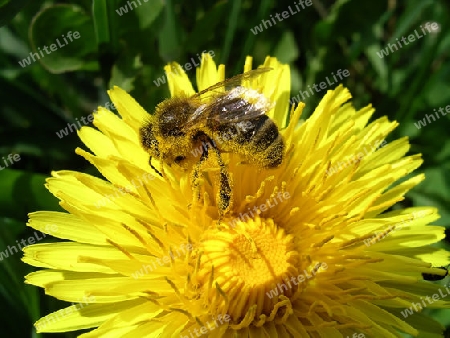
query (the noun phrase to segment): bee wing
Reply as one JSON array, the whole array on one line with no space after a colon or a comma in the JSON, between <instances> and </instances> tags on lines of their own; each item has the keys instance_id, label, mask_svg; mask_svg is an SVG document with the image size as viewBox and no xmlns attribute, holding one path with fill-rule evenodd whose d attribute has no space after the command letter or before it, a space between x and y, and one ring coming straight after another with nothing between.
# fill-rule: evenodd
<instances>
[{"instance_id":1,"label":"bee wing","mask_svg":"<svg viewBox=\"0 0 450 338\"><path fill-rule=\"evenodd\" d=\"M203 104L194 111L194 112L189 118L186 123L184 127L188 129L193 127L202 125L202 122L205 122L207 119L207 113L204 111L208 110L208 104Z\"/></svg>"},{"instance_id":2,"label":"bee wing","mask_svg":"<svg viewBox=\"0 0 450 338\"><path fill-rule=\"evenodd\" d=\"M248 71L242 74L237 75L211 86L199 92L192 97L194 98L198 98L202 97L204 99L210 96L214 96L228 90L241 85L243 81L252 79L257 77L269 71L273 70L273 68L267 67L263 67Z\"/></svg>"},{"instance_id":3,"label":"bee wing","mask_svg":"<svg viewBox=\"0 0 450 338\"><path fill-rule=\"evenodd\" d=\"M236 123L240 121L252 119L261 115L263 115L273 107L273 105L264 95L253 89L242 87L236 87L230 91L216 96L216 99L211 101L211 103L204 104L197 108L186 123L184 127L189 128L202 126L208 121L213 120L219 123Z\"/></svg>"},{"instance_id":4,"label":"bee wing","mask_svg":"<svg viewBox=\"0 0 450 338\"><path fill-rule=\"evenodd\" d=\"M206 99L210 97L214 98L211 102L201 105L192 115L185 125L188 128L200 125L207 120L225 121L229 123L250 119L263 114L271 108L272 104L263 95L252 89L240 86L243 81L255 78L274 69L269 67L262 67L235 76L218 83L194 95L193 98L199 98ZM238 100L239 96L242 100Z\"/></svg>"},{"instance_id":5,"label":"bee wing","mask_svg":"<svg viewBox=\"0 0 450 338\"><path fill-rule=\"evenodd\" d=\"M264 95L253 89L244 87L236 87L214 101L207 107L208 113L205 113L207 120L214 120L223 123L235 123L240 121L252 119L264 114L274 106Z\"/></svg>"}]
</instances>

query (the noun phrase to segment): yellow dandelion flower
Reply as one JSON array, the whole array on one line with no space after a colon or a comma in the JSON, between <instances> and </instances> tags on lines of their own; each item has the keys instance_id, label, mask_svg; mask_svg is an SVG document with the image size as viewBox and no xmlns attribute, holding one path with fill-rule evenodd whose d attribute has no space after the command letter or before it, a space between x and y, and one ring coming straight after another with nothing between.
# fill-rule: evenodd
<instances>
[{"instance_id":1,"label":"yellow dandelion flower","mask_svg":"<svg viewBox=\"0 0 450 338\"><path fill-rule=\"evenodd\" d=\"M27 275L26 282L44 288L46 294L74 304L38 320L35 325L39 333L91 329L81 337L332 337L351 337L356 333L371 337L401 337L400 333L441 337L442 327L420 312L422 308L442 308L450 304L443 296L432 302L424 300L441 290L438 285L423 280L422 273L444 275L445 271L436 267L449 264L448 252L429 245L444 238L444 228L428 224L438 219L437 210L427 206L394 211L389 208L404 198L404 194L424 179L423 174L402 179L422 163L419 155L405 156L410 147L405 137L387 144L385 137L398 125L384 117L369 123L374 110L371 106L356 110L347 102L352 96L343 86L328 91L312 115L299 126L303 103L288 110L290 80L289 67L268 56L263 66L274 69L241 84L262 92L275 106L267 113L277 124L285 143L283 162L273 170L247 164L236 153L224 153L223 158L232 181L233 203L229 212L221 216L217 206L217 168L204 166L199 197L194 191L188 170L175 166L164 166L163 178L150 168L149 155L140 144L139 129L150 116L133 98L120 88L113 88L109 93L122 118L100 107L94 121L95 128L83 127L78 134L91 153L81 149L75 151L99 169L107 181L74 171L55 171L47 182L48 189L56 196L67 213L41 211L30 214L29 226L44 232L48 224L57 225L57 236L66 242L33 245L25 248L24 262L44 269ZM205 54L197 75L198 89L202 90L224 79L224 66L218 66ZM191 95L195 92L187 76L176 63L167 67L171 97ZM244 72L252 68L252 59L247 57Z\"/></svg>"}]
</instances>

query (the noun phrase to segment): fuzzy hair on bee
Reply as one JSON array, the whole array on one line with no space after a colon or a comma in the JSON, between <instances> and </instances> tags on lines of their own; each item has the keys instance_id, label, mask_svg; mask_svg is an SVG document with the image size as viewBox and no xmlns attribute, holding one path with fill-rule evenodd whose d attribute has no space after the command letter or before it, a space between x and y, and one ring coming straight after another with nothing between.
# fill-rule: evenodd
<instances>
[{"instance_id":1,"label":"fuzzy hair on bee","mask_svg":"<svg viewBox=\"0 0 450 338\"><path fill-rule=\"evenodd\" d=\"M231 185L231 179L221 155L223 153L234 153L240 155L246 163L264 168L275 168L282 164L285 146L283 139L276 124L266 114L274 105L261 93L256 90L241 86L242 80L249 80L268 72L272 68L259 68L218 83L190 97L180 96L168 99L158 104L153 115L140 129L141 146L150 154L150 167L163 177L164 165L171 166L175 164L186 170L192 170L192 182L194 187L198 187L199 178L202 166L213 154L214 160L220 169L217 202L221 213L225 213L232 206ZM159 170L152 165L152 158L158 159L160 166ZM201 149L200 156L192 149Z\"/></svg>"}]
</instances>

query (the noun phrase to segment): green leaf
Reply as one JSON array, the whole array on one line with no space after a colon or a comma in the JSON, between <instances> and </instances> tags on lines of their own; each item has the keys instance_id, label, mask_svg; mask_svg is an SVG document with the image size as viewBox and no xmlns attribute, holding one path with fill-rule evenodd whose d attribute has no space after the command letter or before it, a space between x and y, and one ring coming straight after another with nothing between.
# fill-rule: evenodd
<instances>
[{"instance_id":1,"label":"green leaf","mask_svg":"<svg viewBox=\"0 0 450 338\"><path fill-rule=\"evenodd\" d=\"M330 39L334 31L334 28L339 19L341 9L348 3L352 0L339 0L334 3L332 8L330 12L325 19L320 21L315 25L314 30L314 34L318 39L322 41L326 41Z\"/></svg>"},{"instance_id":2,"label":"green leaf","mask_svg":"<svg viewBox=\"0 0 450 338\"><path fill-rule=\"evenodd\" d=\"M2 311L2 317L0 321L3 330L11 324L7 322L3 322L5 315L13 315L14 320L21 318L29 324L25 327L17 328L10 328L10 333L15 332L18 334L25 329L31 330L30 322L37 320L40 315L38 290L24 284L24 276L33 270L21 261L23 254L21 249L26 245L31 244L30 237L36 244L36 239L44 239L49 237L43 236L40 232L36 232L37 236L34 236L34 230L26 227L25 223L15 219L0 217L0 274L2 277L0 280L0 296L5 300L1 305L8 305L8 313ZM20 334L23 336L24 332Z\"/></svg>"},{"instance_id":3,"label":"green leaf","mask_svg":"<svg viewBox=\"0 0 450 338\"><path fill-rule=\"evenodd\" d=\"M219 1L208 11L202 14L195 24L194 29L190 33L187 39L189 43L186 47L189 52L193 53L197 53L209 43L214 40L216 34L216 30L219 25L223 22L224 18L223 13L227 7L227 3L224 1Z\"/></svg>"},{"instance_id":4,"label":"green leaf","mask_svg":"<svg viewBox=\"0 0 450 338\"><path fill-rule=\"evenodd\" d=\"M221 55L221 63L226 64L228 60L229 55L233 41L239 19L239 15L241 6L241 0L235 0L231 2L231 13L230 13L224 42L223 47L223 51Z\"/></svg>"},{"instance_id":5,"label":"green leaf","mask_svg":"<svg viewBox=\"0 0 450 338\"><path fill-rule=\"evenodd\" d=\"M441 218L434 223L441 225L450 226L450 212L448 209L448 205L450 205L450 178L448 175L450 168L450 164L448 164L441 167L425 169L424 171L426 178L424 182L408 193L408 194L413 200L415 205L420 206L432 206L438 208Z\"/></svg>"},{"instance_id":6,"label":"green leaf","mask_svg":"<svg viewBox=\"0 0 450 338\"><path fill-rule=\"evenodd\" d=\"M290 31L286 31L281 37L279 42L274 51L274 56L278 58L280 62L285 63L290 63L296 60L299 54L299 51L296 43L294 34Z\"/></svg>"},{"instance_id":7,"label":"green leaf","mask_svg":"<svg viewBox=\"0 0 450 338\"><path fill-rule=\"evenodd\" d=\"M124 47L124 51L118 61L113 67L112 74L109 86L111 89L115 84L128 92L134 89L134 82L141 69L143 65L139 56L131 56Z\"/></svg>"},{"instance_id":8,"label":"green leaf","mask_svg":"<svg viewBox=\"0 0 450 338\"><path fill-rule=\"evenodd\" d=\"M94 25L95 33L97 41L97 45L106 44L110 44L110 34L108 12L108 7L107 0L93 0L92 9L93 16L94 20Z\"/></svg>"},{"instance_id":9,"label":"green leaf","mask_svg":"<svg viewBox=\"0 0 450 338\"><path fill-rule=\"evenodd\" d=\"M11 32L11 30L6 27L2 27L0 30L0 50L1 50L17 58L22 58L26 56L28 52L28 48L25 43ZM4 72L3 68L0 72Z\"/></svg>"},{"instance_id":10,"label":"green leaf","mask_svg":"<svg viewBox=\"0 0 450 338\"><path fill-rule=\"evenodd\" d=\"M95 57L97 47L92 38L94 31L92 20L81 8L75 5L55 5L50 7L45 8L35 16L30 27L30 38L33 51L27 59L29 63L36 59L51 73L61 73L78 70L96 70L98 67Z\"/></svg>"},{"instance_id":11,"label":"green leaf","mask_svg":"<svg viewBox=\"0 0 450 338\"><path fill-rule=\"evenodd\" d=\"M369 60L378 76L377 81L379 87L381 91L385 92L388 87L388 68L386 64L385 59L378 56L377 52L380 53L381 48L378 43L374 43L366 48L365 53L368 59Z\"/></svg>"},{"instance_id":12,"label":"green leaf","mask_svg":"<svg viewBox=\"0 0 450 338\"><path fill-rule=\"evenodd\" d=\"M448 162L450 162L450 139L447 139L441 143L441 149L439 153L435 157L437 161L441 162L447 161L447 166L449 168L450 168L450 164Z\"/></svg>"},{"instance_id":13,"label":"green leaf","mask_svg":"<svg viewBox=\"0 0 450 338\"><path fill-rule=\"evenodd\" d=\"M11 20L19 13L29 0L1 0L0 3L0 27L4 26L6 24Z\"/></svg>"},{"instance_id":14,"label":"green leaf","mask_svg":"<svg viewBox=\"0 0 450 338\"><path fill-rule=\"evenodd\" d=\"M27 212L31 210L55 210L62 211L61 207L58 205L58 201L51 193L47 191L44 185L46 176L39 174L31 174L24 171L5 168L7 169L0 170L0 191L3 191L0 195L0 214L6 217L10 217L18 219L23 219Z\"/></svg>"},{"instance_id":15,"label":"green leaf","mask_svg":"<svg viewBox=\"0 0 450 338\"><path fill-rule=\"evenodd\" d=\"M168 62L173 61L179 59L181 55L180 32L179 20L175 16L174 10L174 6L172 0L166 0L165 15L165 21L163 27L160 31L159 36L159 51L160 55L164 61Z\"/></svg>"},{"instance_id":16,"label":"green leaf","mask_svg":"<svg viewBox=\"0 0 450 338\"><path fill-rule=\"evenodd\" d=\"M250 53L254 47L257 36L253 34L246 34L246 38L243 44L242 57L242 62L237 63L235 68L233 74L239 73L242 68L245 57L250 54ZM253 27L260 24L262 20L267 18L271 4L271 0L262 0L258 9L254 16L251 20L252 22L248 28Z\"/></svg>"},{"instance_id":17,"label":"green leaf","mask_svg":"<svg viewBox=\"0 0 450 338\"><path fill-rule=\"evenodd\" d=\"M139 21L139 26L141 30L147 29L154 21L159 15L164 7L162 0L152 0L154 1L145 2L137 9L136 13L138 17ZM145 0L140 0L143 1Z\"/></svg>"},{"instance_id":18,"label":"green leaf","mask_svg":"<svg viewBox=\"0 0 450 338\"><path fill-rule=\"evenodd\" d=\"M410 1L405 3L406 7L395 26L395 30L391 37L389 41L391 43L395 43L395 39L413 33L409 30L412 30L418 28L413 26L415 22L419 19L427 7L433 5L435 1L429 0L422 0L418 1Z\"/></svg>"},{"instance_id":19,"label":"green leaf","mask_svg":"<svg viewBox=\"0 0 450 338\"><path fill-rule=\"evenodd\" d=\"M415 114L418 106L413 104L420 98L421 90L429 77L429 69L432 64L438 47L443 37L439 34L435 40L430 36L425 42L429 43L423 50L420 60L421 68L414 72L414 76L412 80L408 85L408 91L400 99L401 107L397 114L399 119L410 120Z\"/></svg>"}]
</instances>

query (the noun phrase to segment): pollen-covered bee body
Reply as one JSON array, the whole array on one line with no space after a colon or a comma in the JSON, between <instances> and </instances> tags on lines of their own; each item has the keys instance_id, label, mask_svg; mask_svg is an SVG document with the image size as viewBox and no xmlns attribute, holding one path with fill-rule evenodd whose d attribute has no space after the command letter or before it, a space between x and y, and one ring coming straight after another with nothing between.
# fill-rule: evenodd
<instances>
[{"instance_id":1,"label":"pollen-covered bee body","mask_svg":"<svg viewBox=\"0 0 450 338\"><path fill-rule=\"evenodd\" d=\"M158 105L155 110L155 114L141 127L140 131L141 145L149 152L151 156L163 161L166 164L170 166L174 163L181 164L189 157L190 151L194 144L194 137L199 128L185 128L185 126L194 112L202 103L198 100L194 100L190 98L179 97L177 98L167 99Z\"/></svg>"},{"instance_id":2,"label":"pollen-covered bee body","mask_svg":"<svg viewBox=\"0 0 450 338\"><path fill-rule=\"evenodd\" d=\"M178 97L165 100L157 106L154 115L140 129L141 144L150 155L150 166L161 175L151 163L152 157L157 158L161 165L165 164L170 166L174 163L186 169L193 167L193 181L198 180L200 165L206 161L210 153L215 152L220 169L219 207L223 213L229 208L232 200L230 178L220 155L225 152L231 152L242 156L244 161L264 168L274 168L282 164L284 149L284 143L276 125L265 113L272 107L272 103L262 94L255 90L240 85L242 80L247 80L271 70L270 68L260 68L232 78L208 88L190 97ZM232 89L225 89L231 85ZM201 149L200 153L194 150Z\"/></svg>"},{"instance_id":3,"label":"pollen-covered bee body","mask_svg":"<svg viewBox=\"0 0 450 338\"><path fill-rule=\"evenodd\" d=\"M231 152L239 154L243 157L246 162L265 168L273 168L278 167L281 163L283 158L284 146L283 140L274 122L267 115L262 115L255 118L237 123L222 124L215 129L213 133L215 135L214 140L219 140L216 144L222 152ZM224 140L221 144L220 140Z\"/></svg>"}]
</instances>

